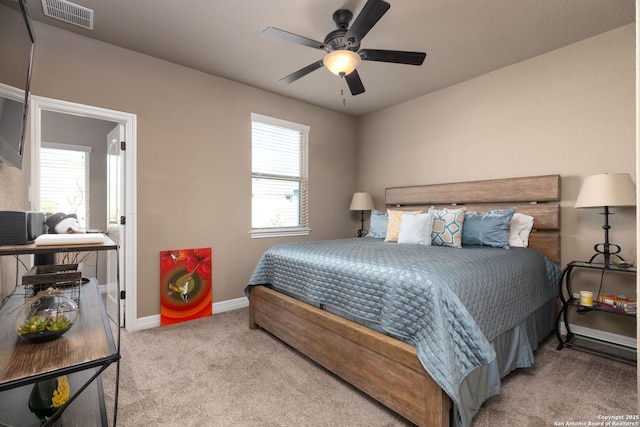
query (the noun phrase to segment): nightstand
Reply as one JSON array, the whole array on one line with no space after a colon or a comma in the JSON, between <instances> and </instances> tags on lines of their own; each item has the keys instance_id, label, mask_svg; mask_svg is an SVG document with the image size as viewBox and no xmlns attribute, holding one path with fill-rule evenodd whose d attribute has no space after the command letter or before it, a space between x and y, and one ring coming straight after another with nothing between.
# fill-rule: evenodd
<instances>
[{"instance_id":1,"label":"nightstand","mask_svg":"<svg viewBox=\"0 0 640 427\"><path fill-rule=\"evenodd\" d=\"M579 342L580 335L571 331L568 321L568 311L574 307L578 313L583 314L597 311L620 316L636 317L635 310L619 308L611 304L600 302L600 297L606 295L605 277L608 273L636 275L637 271L635 266L624 267L614 264L610 264L576 261L571 261L563 270L559 284L559 294L562 306L557 316L555 333L559 343L556 349L561 350L564 346L576 348L631 363L636 363L636 358L629 357L607 350L605 346L593 346ZM585 269L601 275L598 292L593 294L593 305L580 305L580 298L574 295L572 280L572 273L577 269ZM562 321L566 330L566 336L563 338L559 331ZM630 289L629 294L635 295L634 289ZM562 289L566 291L567 298Z\"/></svg>"}]
</instances>

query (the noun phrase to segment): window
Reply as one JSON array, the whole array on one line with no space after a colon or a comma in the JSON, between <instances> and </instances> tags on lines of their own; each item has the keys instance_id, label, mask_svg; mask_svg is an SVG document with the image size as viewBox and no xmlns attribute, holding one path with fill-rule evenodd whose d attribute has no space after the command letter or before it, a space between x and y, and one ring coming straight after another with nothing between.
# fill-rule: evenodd
<instances>
[{"instance_id":1,"label":"window","mask_svg":"<svg viewBox=\"0 0 640 427\"><path fill-rule=\"evenodd\" d=\"M307 202L308 198L308 141L309 127L252 113L252 237L275 237L293 235L309 235Z\"/></svg>"},{"instance_id":2,"label":"window","mask_svg":"<svg viewBox=\"0 0 640 427\"><path fill-rule=\"evenodd\" d=\"M89 192L89 161L90 147L61 144L47 143L43 142L40 153L40 211L48 213L62 212L68 214L75 213L81 226L87 227L89 216L88 208Z\"/></svg>"}]
</instances>

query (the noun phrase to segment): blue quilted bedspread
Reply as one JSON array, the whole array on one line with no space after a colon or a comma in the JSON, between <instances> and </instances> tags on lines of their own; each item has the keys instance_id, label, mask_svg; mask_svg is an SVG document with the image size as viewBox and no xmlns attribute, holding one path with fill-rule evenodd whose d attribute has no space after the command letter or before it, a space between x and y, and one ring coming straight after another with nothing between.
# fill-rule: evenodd
<instances>
[{"instance_id":1,"label":"blue quilted bedspread","mask_svg":"<svg viewBox=\"0 0 640 427\"><path fill-rule=\"evenodd\" d=\"M371 238L350 239L284 244L269 249L261 258L250 280L249 285L267 284L277 290L300 296L312 302L328 305L378 326L382 330L415 346L420 360L426 370L460 408L462 425L468 425L473 414L466 413L459 391L464 378L476 368L487 365L496 357L490 341L519 324L532 313L557 295L558 268L539 252L525 248L508 249L481 247L455 248L397 244Z\"/></svg>"}]
</instances>

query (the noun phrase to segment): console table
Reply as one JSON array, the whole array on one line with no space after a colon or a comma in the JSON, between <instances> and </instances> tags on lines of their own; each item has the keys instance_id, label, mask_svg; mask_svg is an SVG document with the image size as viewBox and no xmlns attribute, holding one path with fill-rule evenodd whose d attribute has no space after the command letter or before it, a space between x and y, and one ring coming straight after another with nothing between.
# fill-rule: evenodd
<instances>
[{"instance_id":1,"label":"console table","mask_svg":"<svg viewBox=\"0 0 640 427\"><path fill-rule=\"evenodd\" d=\"M116 426L119 377L120 341L119 312L114 336L99 290L97 280L92 279L87 283L80 285L80 315L72 328L61 337L48 342L32 343L22 340L15 331L14 317L7 314L25 302L23 287L17 284L15 291L0 305L0 393L0 425L41 426L40 421L30 413L28 405L29 395L34 383L64 375L68 376L70 387L70 398L44 425L60 425L105 426L109 425L102 387L101 373L111 365L115 364L115 387L112 425ZM118 246L106 237L105 244L41 246L30 245L0 246L0 256L67 252L112 251L118 256ZM117 278L118 294L120 289L118 273Z\"/></svg>"}]
</instances>

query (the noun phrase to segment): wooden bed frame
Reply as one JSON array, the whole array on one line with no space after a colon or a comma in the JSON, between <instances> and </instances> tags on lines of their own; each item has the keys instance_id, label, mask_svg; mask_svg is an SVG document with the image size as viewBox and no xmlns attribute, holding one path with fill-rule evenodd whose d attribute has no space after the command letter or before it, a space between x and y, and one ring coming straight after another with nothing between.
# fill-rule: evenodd
<instances>
[{"instance_id":1,"label":"wooden bed frame","mask_svg":"<svg viewBox=\"0 0 640 427\"><path fill-rule=\"evenodd\" d=\"M263 328L305 355L418 426L429 427L449 427L452 401L423 368L417 357L415 347L274 291L263 286L253 286L249 294L251 329ZM465 205L470 210L484 211L515 206L518 212L534 216L534 227L529 239L529 246L539 250L556 264L560 263L559 205L560 195L560 175L530 177L405 187L386 188L386 207L405 209L430 206Z\"/></svg>"}]
</instances>

